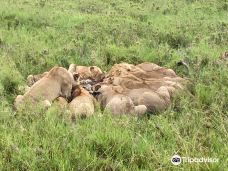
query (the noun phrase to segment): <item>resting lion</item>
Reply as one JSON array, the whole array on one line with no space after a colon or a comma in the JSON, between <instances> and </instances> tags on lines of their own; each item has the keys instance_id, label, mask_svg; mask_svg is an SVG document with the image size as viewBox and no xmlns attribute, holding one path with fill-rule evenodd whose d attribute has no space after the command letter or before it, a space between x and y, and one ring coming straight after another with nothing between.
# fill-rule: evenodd
<instances>
[{"instance_id":1,"label":"resting lion","mask_svg":"<svg viewBox=\"0 0 228 171\"><path fill-rule=\"evenodd\" d=\"M139 105L135 106L132 101L129 97L121 94L117 94L112 97L105 107L105 111L106 111L110 110L112 114L116 115L129 114L134 115L138 115L136 116L142 115L147 111L147 107L144 105Z\"/></svg>"},{"instance_id":2,"label":"resting lion","mask_svg":"<svg viewBox=\"0 0 228 171\"><path fill-rule=\"evenodd\" d=\"M155 64L151 63L143 63L135 66L135 65L124 63L119 64L115 64L107 74L105 78L102 83L95 85L94 87L100 85L100 89L97 91L102 94L98 96L98 100L101 104L103 106L109 102L111 98L115 95L116 87L120 87L117 90L119 94L129 97L132 101L135 106L140 105L145 105L147 108L147 112L157 112L165 110L169 106L171 97L175 92L183 89L183 85L185 81L184 79L177 76L173 70L161 67Z\"/></svg>"},{"instance_id":3,"label":"resting lion","mask_svg":"<svg viewBox=\"0 0 228 171\"><path fill-rule=\"evenodd\" d=\"M126 95L122 94L123 90L122 87L118 86L106 85L101 85L97 88L99 93L97 96L98 101L105 110L106 111L104 112L109 111L113 114L118 115L125 114L138 115L138 116L142 115L147 111L147 107L144 105L134 105L134 104L131 99Z\"/></svg>"}]
</instances>

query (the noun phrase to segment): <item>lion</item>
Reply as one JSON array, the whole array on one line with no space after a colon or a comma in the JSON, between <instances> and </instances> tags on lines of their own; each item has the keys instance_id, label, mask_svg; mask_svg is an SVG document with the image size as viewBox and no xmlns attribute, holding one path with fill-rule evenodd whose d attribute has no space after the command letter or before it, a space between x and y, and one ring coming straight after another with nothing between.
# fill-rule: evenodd
<instances>
[{"instance_id":1,"label":"lion","mask_svg":"<svg viewBox=\"0 0 228 171\"><path fill-rule=\"evenodd\" d=\"M125 63L115 64L108 73L107 76L108 77L121 77L126 76L134 78L142 79L155 78L162 78L166 76L171 77L176 77L176 76L175 72L171 69L167 69L159 66L153 63L149 63L145 62L146 63L142 63L135 66L135 65Z\"/></svg>"},{"instance_id":2,"label":"lion","mask_svg":"<svg viewBox=\"0 0 228 171\"><path fill-rule=\"evenodd\" d=\"M64 109L68 107L68 102L65 98L61 97L59 97L54 100L55 104L61 108L62 109Z\"/></svg>"},{"instance_id":3,"label":"lion","mask_svg":"<svg viewBox=\"0 0 228 171\"><path fill-rule=\"evenodd\" d=\"M73 88L72 95L73 100L69 103L69 109L71 112L71 119L73 120L77 117L85 118L86 117L93 115L95 110L95 100L93 96L86 90L80 85L78 85Z\"/></svg>"},{"instance_id":4,"label":"lion","mask_svg":"<svg viewBox=\"0 0 228 171\"><path fill-rule=\"evenodd\" d=\"M119 85L125 88L130 89L144 88L148 88L155 91L156 90L160 87L163 86L167 86L174 87L174 89L182 89L181 85L184 81L184 79L177 77L174 71L170 69L163 68L155 64L151 63L143 63L136 66L135 66L131 64L124 63L120 63L122 64L115 64L111 69L106 76L106 77L103 82L103 83L115 85Z\"/></svg>"},{"instance_id":5,"label":"lion","mask_svg":"<svg viewBox=\"0 0 228 171\"><path fill-rule=\"evenodd\" d=\"M111 106L111 110L114 114L126 112L131 113L134 111L133 113L138 113L136 114L141 115L147 112L151 112L151 113L163 111L164 110L169 106L171 93L169 91L169 87L163 86L160 87L156 90L152 90L148 88L140 88L140 87L133 89L128 89L124 87L104 84L98 84L100 85L96 85L96 92L99 92L97 96L96 97L102 108L106 108L108 103L109 105L107 106ZM138 107L139 111L136 112L137 106L141 106L141 108ZM132 109L134 105L135 109ZM120 100L123 99L122 101Z\"/></svg>"},{"instance_id":6,"label":"lion","mask_svg":"<svg viewBox=\"0 0 228 171\"><path fill-rule=\"evenodd\" d=\"M135 66L131 64L125 63L121 63L119 64L115 64L110 70L107 74L106 77L121 76L128 74L128 72L130 72L134 67L135 69Z\"/></svg>"},{"instance_id":7,"label":"lion","mask_svg":"<svg viewBox=\"0 0 228 171\"><path fill-rule=\"evenodd\" d=\"M27 78L27 85L30 87L36 82L40 80L42 78L48 74L48 72L44 72L43 74L31 75L30 74Z\"/></svg>"},{"instance_id":8,"label":"lion","mask_svg":"<svg viewBox=\"0 0 228 171\"><path fill-rule=\"evenodd\" d=\"M171 69L164 68L152 63L145 62L137 65L134 65L125 63L115 64L107 74L105 78L102 83L98 84L101 88L97 91L101 94L97 96L99 102L100 102L102 107L105 107L116 93L129 97L132 101L135 106L139 105L143 105L147 107L147 112L159 112L165 110L169 106L171 97L176 91L183 90L186 80L182 78L177 76L175 72Z\"/></svg>"},{"instance_id":9,"label":"lion","mask_svg":"<svg viewBox=\"0 0 228 171\"><path fill-rule=\"evenodd\" d=\"M98 101L100 104L102 106L100 107L104 109L110 100L115 94L116 96L116 93L120 93L120 90L122 93L122 90L120 86L115 86L104 84L98 84L94 86L93 91L97 93L93 93L96 94L95 97Z\"/></svg>"},{"instance_id":10,"label":"lion","mask_svg":"<svg viewBox=\"0 0 228 171\"><path fill-rule=\"evenodd\" d=\"M135 106L132 101L129 97L121 94L115 94L117 95L113 96L107 104L104 111L111 111L112 114L116 115L120 115L127 114L140 116L144 115L147 110L147 107L144 105L139 105Z\"/></svg>"},{"instance_id":11,"label":"lion","mask_svg":"<svg viewBox=\"0 0 228 171\"><path fill-rule=\"evenodd\" d=\"M134 113L134 105L131 99L128 97L124 95L120 94L115 94L117 95L112 96L108 103L106 104L105 109L104 111L107 112L105 111L110 111L111 113L115 115L128 114Z\"/></svg>"},{"instance_id":12,"label":"lion","mask_svg":"<svg viewBox=\"0 0 228 171\"><path fill-rule=\"evenodd\" d=\"M104 83L109 84L116 86L120 86L127 89L132 89L145 88L150 89L155 91L162 86L170 87L169 88L170 92L176 92L174 91L179 90L183 89L183 86L179 83L183 80L182 79L172 78L174 79L165 77L164 78L156 79L153 78L145 80L135 79L135 78L128 75L120 77L112 77L104 79Z\"/></svg>"},{"instance_id":13,"label":"lion","mask_svg":"<svg viewBox=\"0 0 228 171\"><path fill-rule=\"evenodd\" d=\"M155 113L156 112L160 112L164 110L169 106L170 100L170 95L167 89L168 88L162 87L163 88L159 88L157 91L153 91L149 89L142 88L129 90L122 93L126 95L133 101L134 105L145 105L147 108L147 112Z\"/></svg>"},{"instance_id":14,"label":"lion","mask_svg":"<svg viewBox=\"0 0 228 171\"><path fill-rule=\"evenodd\" d=\"M136 105L138 106L134 106L134 113L138 116L144 116L147 111L147 107L144 105Z\"/></svg>"},{"instance_id":15,"label":"lion","mask_svg":"<svg viewBox=\"0 0 228 171\"><path fill-rule=\"evenodd\" d=\"M152 63L144 62L146 63L142 63L135 66L138 67L143 70L150 74L152 76L151 74L155 73L159 76L162 77L166 76L171 77L176 77L176 73L171 69L167 69L159 66L153 63Z\"/></svg>"},{"instance_id":16,"label":"lion","mask_svg":"<svg viewBox=\"0 0 228 171\"><path fill-rule=\"evenodd\" d=\"M74 83L74 79L73 75L64 68L62 67L54 67L49 71L47 75L46 75L34 84L32 86L23 96L22 98L20 94L15 100L15 108L18 109L21 105L22 103L27 102L34 104L41 102L48 106L50 105L50 103L58 97L70 98L71 94L72 87Z\"/></svg>"},{"instance_id":17,"label":"lion","mask_svg":"<svg viewBox=\"0 0 228 171\"><path fill-rule=\"evenodd\" d=\"M88 66L90 67L84 66L78 66L74 64L71 64L69 67L68 71L72 73L76 72L77 73L79 74L81 78L80 79L84 80L89 79L93 80L98 81L103 78L103 73L101 69L99 67L95 66Z\"/></svg>"},{"instance_id":18,"label":"lion","mask_svg":"<svg viewBox=\"0 0 228 171\"><path fill-rule=\"evenodd\" d=\"M142 115L147 111L147 107L144 105L137 105L135 106L130 98L126 95L122 94L124 90L121 86L103 85L96 85L96 88L99 93L97 96L97 99L101 106L104 110L105 112L109 110L110 110L112 114L117 115L125 114L138 115Z\"/></svg>"}]
</instances>

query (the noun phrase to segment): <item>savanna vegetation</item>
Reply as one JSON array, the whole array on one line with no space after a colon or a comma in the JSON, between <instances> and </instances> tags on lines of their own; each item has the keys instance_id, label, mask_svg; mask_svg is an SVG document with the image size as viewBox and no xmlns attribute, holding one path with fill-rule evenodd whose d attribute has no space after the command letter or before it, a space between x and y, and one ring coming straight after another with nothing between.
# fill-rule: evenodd
<instances>
[{"instance_id":1,"label":"savanna vegetation","mask_svg":"<svg viewBox=\"0 0 228 171\"><path fill-rule=\"evenodd\" d=\"M226 170L228 162L228 70L228 63L220 60L219 56L228 49L228 0L83 0L0 0L0 170L217 170ZM94 116L84 120L77 120L76 124L69 124L64 118L65 112L60 110L55 106L45 111L28 106L23 112L15 113L12 109L12 103L17 94L22 94L20 86L26 85L26 75L41 73L57 65L67 67L71 63L83 65L96 65L107 71L115 63L125 62L137 64L144 61L151 62L174 69L176 73L190 80L187 92L183 92L173 97L172 104L166 112L153 114L143 118L127 117L113 117L109 115L103 115L98 111ZM170 158L175 154L188 157L210 157L219 159L219 163L183 163L178 166L171 165ZM185 60L190 69L187 73L185 69L176 65L179 60Z\"/></svg>"}]
</instances>

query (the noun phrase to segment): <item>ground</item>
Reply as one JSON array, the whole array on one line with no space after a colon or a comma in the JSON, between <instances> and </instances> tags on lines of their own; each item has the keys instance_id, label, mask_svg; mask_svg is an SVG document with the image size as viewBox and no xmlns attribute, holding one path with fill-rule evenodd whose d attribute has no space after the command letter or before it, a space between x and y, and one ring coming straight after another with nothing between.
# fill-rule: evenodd
<instances>
[{"instance_id":1,"label":"ground","mask_svg":"<svg viewBox=\"0 0 228 171\"><path fill-rule=\"evenodd\" d=\"M219 60L219 56L228 50L228 4L227 0L129 0L10 0L6 1L0 0L0 7L0 164L0 170L217 170L226 170L228 161L227 133L228 127L228 66L226 62ZM17 94L21 93L20 86L26 85L26 75L44 72L56 65L67 67L71 63L83 65L96 65L107 71L114 64L122 61L136 64L145 61L153 62L160 65L174 69L179 75L189 80L188 92L183 92L173 97L172 104L167 111L151 115L143 118L102 116L98 110L94 117L83 120L78 120L75 125L68 123L64 118L65 112L53 107L46 112L29 106L22 112L14 113L12 109L12 103ZM182 163L176 167L169 161L174 154L186 157L204 157L219 158L219 163ZM176 63L181 60L185 60L189 65L190 69L189 74L183 67L177 67Z\"/></svg>"}]
</instances>

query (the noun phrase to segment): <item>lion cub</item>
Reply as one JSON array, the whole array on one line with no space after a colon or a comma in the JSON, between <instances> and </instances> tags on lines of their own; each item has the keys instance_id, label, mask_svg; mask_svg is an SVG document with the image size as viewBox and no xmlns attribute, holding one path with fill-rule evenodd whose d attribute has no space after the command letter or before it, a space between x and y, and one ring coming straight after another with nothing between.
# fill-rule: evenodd
<instances>
[{"instance_id":1,"label":"lion cub","mask_svg":"<svg viewBox=\"0 0 228 171\"><path fill-rule=\"evenodd\" d=\"M80 85L76 85L73 89L72 93L72 97L73 99L69 104L69 108L71 112L71 119L73 120L77 117L85 118L86 117L90 116L94 113L95 109L95 100L93 96L86 90L81 86Z\"/></svg>"}]
</instances>

